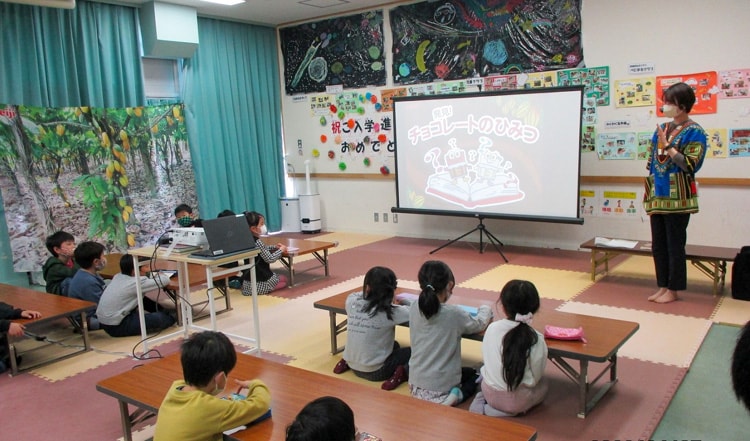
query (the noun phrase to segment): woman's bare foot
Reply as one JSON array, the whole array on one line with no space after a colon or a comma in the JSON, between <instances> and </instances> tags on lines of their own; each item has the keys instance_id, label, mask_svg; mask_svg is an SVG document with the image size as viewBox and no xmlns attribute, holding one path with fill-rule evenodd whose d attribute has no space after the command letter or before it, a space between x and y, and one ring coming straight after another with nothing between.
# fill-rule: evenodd
<instances>
[{"instance_id":1,"label":"woman's bare foot","mask_svg":"<svg viewBox=\"0 0 750 441\"><path fill-rule=\"evenodd\" d=\"M667 291L655 300L654 301L654 302L663 304L665 303L669 303L678 300L677 292L673 290L667 290Z\"/></svg>"},{"instance_id":2,"label":"woman's bare foot","mask_svg":"<svg viewBox=\"0 0 750 441\"><path fill-rule=\"evenodd\" d=\"M656 301L657 297L658 298L667 292L667 288L663 287L662 287L655 293L648 297L648 301Z\"/></svg>"}]
</instances>

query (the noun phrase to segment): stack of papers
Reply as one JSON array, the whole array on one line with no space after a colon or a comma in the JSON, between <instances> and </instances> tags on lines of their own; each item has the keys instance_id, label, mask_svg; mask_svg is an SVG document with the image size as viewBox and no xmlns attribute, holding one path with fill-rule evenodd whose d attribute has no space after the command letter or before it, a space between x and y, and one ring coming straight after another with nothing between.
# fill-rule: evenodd
<instances>
[{"instance_id":1,"label":"stack of papers","mask_svg":"<svg viewBox=\"0 0 750 441\"><path fill-rule=\"evenodd\" d=\"M595 237L595 245L600 246L610 247L617 248L627 248L631 249L635 248L638 243L638 241L627 240L623 239L613 239L601 237Z\"/></svg>"}]
</instances>

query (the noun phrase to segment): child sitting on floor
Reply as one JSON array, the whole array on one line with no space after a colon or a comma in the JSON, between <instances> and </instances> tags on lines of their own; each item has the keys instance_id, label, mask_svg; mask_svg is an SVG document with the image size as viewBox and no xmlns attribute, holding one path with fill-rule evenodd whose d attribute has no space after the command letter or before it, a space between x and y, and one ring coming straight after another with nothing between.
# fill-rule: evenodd
<instances>
[{"instance_id":1,"label":"child sitting on floor","mask_svg":"<svg viewBox=\"0 0 750 441\"><path fill-rule=\"evenodd\" d=\"M270 268L270 264L281 258L282 254L287 251L287 247L283 244L279 244L275 246L269 246L264 244L260 237L268 234L267 233L264 216L256 212L244 212L245 217L260 253L255 258L256 265L255 266L258 294L266 294L278 289L288 286L286 276L274 273ZM252 295L252 285L249 271L246 271L243 276L242 291L243 295L248 296Z\"/></svg>"},{"instance_id":2,"label":"child sitting on floor","mask_svg":"<svg viewBox=\"0 0 750 441\"><path fill-rule=\"evenodd\" d=\"M97 273L105 268L107 263L104 253L105 249L103 245L92 241L86 241L77 246L74 253L74 258L81 268L73 277L70 283L68 295L69 297L92 302L97 304L87 311L88 329L97 331L100 327L96 316L96 309L106 285L104 279Z\"/></svg>"},{"instance_id":3,"label":"child sitting on floor","mask_svg":"<svg viewBox=\"0 0 750 441\"><path fill-rule=\"evenodd\" d=\"M344 401L336 397L327 396L318 398L306 404L286 430L286 441L354 441L356 434L353 411Z\"/></svg>"},{"instance_id":4,"label":"child sitting on floor","mask_svg":"<svg viewBox=\"0 0 750 441\"><path fill-rule=\"evenodd\" d=\"M383 390L392 390L408 379L408 363L411 352L410 348L401 348L395 340L395 326L409 321L409 306L395 305L393 303L397 280L394 272L388 268L377 266L372 268L366 273L362 291L351 293L346 301L348 341L342 359L333 370L338 374L351 368L357 376L372 381L384 381L381 386Z\"/></svg>"},{"instance_id":5,"label":"child sitting on floor","mask_svg":"<svg viewBox=\"0 0 750 441\"><path fill-rule=\"evenodd\" d=\"M443 261L426 261L419 270L418 279L421 290L417 304L412 304L410 311L410 333L412 353L409 364L409 384L412 397L451 406L459 404L475 392L477 375L474 368L461 368L461 335L478 333L486 328L492 317L491 307L484 305L480 306L475 317L461 306L446 304L453 292L455 280L451 269Z\"/></svg>"},{"instance_id":6,"label":"child sitting on floor","mask_svg":"<svg viewBox=\"0 0 750 441\"><path fill-rule=\"evenodd\" d=\"M546 364L548 350L543 335L531 327L532 318L540 306L540 299L536 288L531 282L523 280L510 280L502 289L498 301L507 317L491 323L485 333L482 345L484 365L481 369L482 378L481 387L470 407L472 412L494 416L513 416L525 413L543 400L548 388L547 383L543 375Z\"/></svg>"},{"instance_id":7,"label":"child sitting on floor","mask_svg":"<svg viewBox=\"0 0 750 441\"><path fill-rule=\"evenodd\" d=\"M68 289L71 279L80 268L73 258L76 246L74 236L68 232L62 231L57 231L48 237L45 244L51 255L44 264L43 269L43 277L45 281L45 285L46 292L66 296L68 295Z\"/></svg>"},{"instance_id":8,"label":"child sitting on floor","mask_svg":"<svg viewBox=\"0 0 750 441\"><path fill-rule=\"evenodd\" d=\"M237 363L237 355L234 347L226 335L220 332L204 331L193 335L183 343L181 350L181 362L184 380L175 381L169 389L159 409L153 441L179 440L184 441L218 441L223 439L223 432L251 422L266 414L270 408L271 398L267 386L260 380L234 380L239 386L249 389L244 399L224 399L217 397L227 386L227 376Z\"/></svg>"}]
</instances>

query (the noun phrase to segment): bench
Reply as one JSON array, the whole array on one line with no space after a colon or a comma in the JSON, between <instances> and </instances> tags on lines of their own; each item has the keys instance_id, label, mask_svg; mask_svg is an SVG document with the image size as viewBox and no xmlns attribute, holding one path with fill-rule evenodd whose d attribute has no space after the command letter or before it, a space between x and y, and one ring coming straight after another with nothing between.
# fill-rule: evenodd
<instances>
[{"instance_id":1,"label":"bench","mask_svg":"<svg viewBox=\"0 0 750 441\"><path fill-rule=\"evenodd\" d=\"M713 281L713 296L717 295L723 291L727 269L727 262L733 262L739 250L735 248L693 245L686 245L686 259L691 262L694 266ZM580 248L591 250L591 280L595 282L597 274L601 273L605 275L609 272L609 261L617 255L622 254L645 256L652 256L651 241L631 241L637 244L632 248L621 246L609 246L597 244L595 239L591 239L581 244Z\"/></svg>"},{"instance_id":2,"label":"bench","mask_svg":"<svg viewBox=\"0 0 750 441\"><path fill-rule=\"evenodd\" d=\"M577 385L578 404L578 418L584 418L604 395L618 382L617 369L617 351L640 328L638 323L601 317L589 316L552 310L541 310L534 316L533 327L543 333L546 324L563 327L572 328L582 327L586 332L587 342L546 339L549 360ZM349 290L318 301L313 304L315 308L329 311L331 342L331 353L336 354L344 349L337 344L337 336L345 331L347 326L345 306L346 299L353 290ZM588 365L592 363L606 363L604 368L594 379L589 379ZM453 295L451 303L479 306L480 302L475 299L461 299L459 295ZM483 332L462 337L482 342L484 336ZM336 314L344 314L344 319L337 323ZM398 287L397 293L414 291ZM578 361L578 369L570 362ZM593 388L597 384L601 384L598 389Z\"/></svg>"}]
</instances>

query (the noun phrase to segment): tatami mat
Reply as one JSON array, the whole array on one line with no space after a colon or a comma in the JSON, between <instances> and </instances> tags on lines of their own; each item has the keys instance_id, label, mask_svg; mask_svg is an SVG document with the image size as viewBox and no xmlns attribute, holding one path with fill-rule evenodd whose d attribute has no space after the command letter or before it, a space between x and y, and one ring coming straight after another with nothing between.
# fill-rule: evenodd
<instances>
[{"instance_id":1,"label":"tatami mat","mask_svg":"<svg viewBox=\"0 0 750 441\"><path fill-rule=\"evenodd\" d=\"M567 302L557 309L561 311L622 320L636 322L640 325L639 329L625 344L620 350L618 355L648 361L682 367L688 367L711 325L710 320L659 313L574 302Z\"/></svg>"},{"instance_id":2,"label":"tatami mat","mask_svg":"<svg viewBox=\"0 0 750 441\"><path fill-rule=\"evenodd\" d=\"M592 284L589 274L581 272L549 269L509 264L505 264L478 275L458 285L460 287L489 290L499 293L506 282L513 279L524 279L533 282L542 297L563 300L569 300Z\"/></svg>"}]
</instances>

